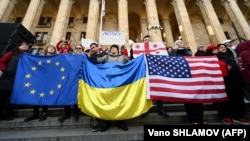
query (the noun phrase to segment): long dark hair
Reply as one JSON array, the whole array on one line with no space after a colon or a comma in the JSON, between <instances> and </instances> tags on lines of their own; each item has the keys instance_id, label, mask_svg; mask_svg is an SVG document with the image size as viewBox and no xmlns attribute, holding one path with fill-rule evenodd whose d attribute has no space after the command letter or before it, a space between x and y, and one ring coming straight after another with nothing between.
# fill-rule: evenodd
<instances>
[{"instance_id":1,"label":"long dark hair","mask_svg":"<svg viewBox=\"0 0 250 141\"><path fill-rule=\"evenodd\" d=\"M14 53L19 53L20 52L19 47L20 46L23 44L27 44L29 48L28 49L26 52L30 52L31 44L27 43L29 42L24 41L17 44L17 45L13 50Z\"/></svg>"}]
</instances>

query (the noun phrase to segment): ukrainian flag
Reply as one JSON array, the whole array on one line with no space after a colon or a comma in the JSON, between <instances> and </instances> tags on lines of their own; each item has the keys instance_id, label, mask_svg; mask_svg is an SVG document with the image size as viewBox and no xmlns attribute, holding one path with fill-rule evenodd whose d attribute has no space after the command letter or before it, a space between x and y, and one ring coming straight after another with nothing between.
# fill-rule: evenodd
<instances>
[{"instance_id":1,"label":"ukrainian flag","mask_svg":"<svg viewBox=\"0 0 250 141\"><path fill-rule=\"evenodd\" d=\"M117 62L110 62L103 64L97 64L90 61L88 57L84 55L84 60L82 64L81 79L79 80L78 95L78 105L81 111L92 117L108 120L121 120L130 119L138 116L148 111L152 106L152 101L147 99L146 96L147 89L146 84L146 66L143 55L136 58L125 64Z\"/></svg>"}]
</instances>

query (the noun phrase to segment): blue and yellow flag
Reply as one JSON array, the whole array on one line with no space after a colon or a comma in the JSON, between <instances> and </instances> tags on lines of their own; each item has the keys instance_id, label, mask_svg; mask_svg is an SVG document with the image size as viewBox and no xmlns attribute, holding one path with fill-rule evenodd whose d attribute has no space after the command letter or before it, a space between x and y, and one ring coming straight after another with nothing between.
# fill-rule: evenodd
<instances>
[{"instance_id":1,"label":"blue and yellow flag","mask_svg":"<svg viewBox=\"0 0 250 141\"><path fill-rule=\"evenodd\" d=\"M73 105L77 103L78 82L80 69L83 55L76 55L66 54L68 55L63 54L50 56L40 56L28 54L22 54L20 57L16 74L14 86L11 99L11 103L17 104L34 105L53 105L51 106L60 105Z\"/></svg>"},{"instance_id":2,"label":"blue and yellow flag","mask_svg":"<svg viewBox=\"0 0 250 141\"><path fill-rule=\"evenodd\" d=\"M146 99L146 94L147 90L146 83L146 66L143 55L139 56L126 64L124 64L117 62L110 62L103 64L96 64L88 60L87 56L84 56L84 60L82 64L83 65L81 75L82 79L79 80L78 103L79 108L85 113L93 117L108 120L119 120L130 119L138 116L148 111L153 105L151 100Z\"/></svg>"}]
</instances>

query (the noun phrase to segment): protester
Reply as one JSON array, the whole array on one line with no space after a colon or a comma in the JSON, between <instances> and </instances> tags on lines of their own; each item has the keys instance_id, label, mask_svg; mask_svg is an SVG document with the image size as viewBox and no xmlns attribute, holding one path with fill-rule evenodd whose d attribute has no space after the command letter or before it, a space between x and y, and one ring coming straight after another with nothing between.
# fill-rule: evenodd
<instances>
[{"instance_id":1,"label":"protester","mask_svg":"<svg viewBox=\"0 0 250 141\"><path fill-rule=\"evenodd\" d=\"M240 69L235 59L232 55L228 53L228 48L224 45L226 44L219 44L219 49L218 58L226 63L228 72L228 76L226 77L225 78L225 84L228 101L223 104L225 105L222 106L219 114L222 118L222 122L227 125L239 124L246 125L250 125L250 122L244 117L246 113L246 104L245 106L243 95L244 83Z\"/></svg>"},{"instance_id":2,"label":"protester","mask_svg":"<svg viewBox=\"0 0 250 141\"><path fill-rule=\"evenodd\" d=\"M39 107L40 107L39 105L35 105L33 109L33 114L30 116L24 119L24 122L26 122L40 118L39 119L39 121L42 121L47 119L48 107L47 105L43 105L42 107L42 111L39 115ZM55 46L51 44L47 45L43 50L43 55L53 55L57 54L57 51Z\"/></svg>"},{"instance_id":3,"label":"protester","mask_svg":"<svg viewBox=\"0 0 250 141\"><path fill-rule=\"evenodd\" d=\"M7 120L12 120L13 118L13 106L14 105L10 104L10 100L14 83L17 67L19 58L21 54L25 52L29 52L30 47L28 42L21 42L12 50L5 53L0 59L0 68L1 72L3 72L1 77L0 78L0 119Z\"/></svg>"},{"instance_id":4,"label":"protester","mask_svg":"<svg viewBox=\"0 0 250 141\"><path fill-rule=\"evenodd\" d=\"M128 57L121 54L119 54L119 49L118 45L114 45L116 44L112 45L111 44L110 50L110 54L105 55L101 57L93 57L92 55L91 59L94 61L98 62L98 63L115 62L120 62L124 64L128 62L129 60L129 58ZM101 120L101 132L103 132L109 129L110 127L110 123L111 125L110 121L106 120ZM126 125L124 120L119 120L118 123L118 127L125 131L129 130L128 129L127 125Z\"/></svg>"},{"instance_id":5,"label":"protester","mask_svg":"<svg viewBox=\"0 0 250 141\"><path fill-rule=\"evenodd\" d=\"M189 122L193 125L200 125L207 124L206 122L203 118L203 104L201 103L184 103L184 107L188 117ZM186 45L184 41L180 40L176 40L174 43L174 48L170 55L177 56L192 56L192 52L191 49L187 46Z\"/></svg>"},{"instance_id":6,"label":"protester","mask_svg":"<svg viewBox=\"0 0 250 141\"><path fill-rule=\"evenodd\" d=\"M242 74L244 79L245 88L246 90L245 97L249 102L250 100L250 40L247 41L239 43L236 49L237 54L239 58L238 61L239 59L239 64L241 71Z\"/></svg>"},{"instance_id":7,"label":"protester","mask_svg":"<svg viewBox=\"0 0 250 141\"><path fill-rule=\"evenodd\" d=\"M157 111L158 114L166 118L170 117L169 116L169 114L165 112L167 111L164 110L163 102L164 104L164 102L160 100L156 100L155 103L156 103ZM144 36L143 40L144 44L146 42L150 42L151 40L149 35L145 35L147 36ZM148 112L147 112L143 114L142 113L142 117L144 117L148 115Z\"/></svg>"},{"instance_id":8,"label":"protester","mask_svg":"<svg viewBox=\"0 0 250 141\"><path fill-rule=\"evenodd\" d=\"M58 43L57 41L56 47L58 51L59 54L66 54L70 53L71 49L72 51L72 47L70 43L70 42L64 39L60 40ZM71 107L70 105L66 105L65 107L64 105L64 115L57 120L62 123L65 122L63 121L70 118L71 114Z\"/></svg>"},{"instance_id":9,"label":"protester","mask_svg":"<svg viewBox=\"0 0 250 141\"><path fill-rule=\"evenodd\" d=\"M94 42L90 44L90 53L87 54L88 56L94 60L96 60L96 58L105 56L107 53L106 51L100 51L98 48L98 44ZM102 128L100 123L101 123L101 120L96 118L91 117L92 127L92 131L94 132L98 131L101 127ZM101 129L101 131L102 130L104 129Z\"/></svg>"},{"instance_id":10,"label":"protester","mask_svg":"<svg viewBox=\"0 0 250 141\"><path fill-rule=\"evenodd\" d=\"M57 41L56 47L59 54L65 54L69 53L72 49L70 42L64 39L60 40L58 43Z\"/></svg>"},{"instance_id":11,"label":"protester","mask_svg":"<svg viewBox=\"0 0 250 141\"><path fill-rule=\"evenodd\" d=\"M193 55L196 56L204 56L206 54L205 47L204 45L199 45L197 49L197 52Z\"/></svg>"}]
</instances>

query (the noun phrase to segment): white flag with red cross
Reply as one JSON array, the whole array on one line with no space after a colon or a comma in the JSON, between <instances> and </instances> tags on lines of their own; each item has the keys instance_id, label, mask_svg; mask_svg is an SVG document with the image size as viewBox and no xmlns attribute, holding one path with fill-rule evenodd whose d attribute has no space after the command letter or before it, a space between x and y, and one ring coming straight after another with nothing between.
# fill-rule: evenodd
<instances>
[{"instance_id":1,"label":"white flag with red cross","mask_svg":"<svg viewBox=\"0 0 250 141\"><path fill-rule=\"evenodd\" d=\"M161 55L168 55L168 53L165 46L163 42L147 42L143 43L133 43L133 47L132 45L133 51L133 56L134 58L142 54L146 54Z\"/></svg>"}]
</instances>

